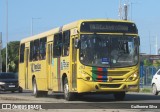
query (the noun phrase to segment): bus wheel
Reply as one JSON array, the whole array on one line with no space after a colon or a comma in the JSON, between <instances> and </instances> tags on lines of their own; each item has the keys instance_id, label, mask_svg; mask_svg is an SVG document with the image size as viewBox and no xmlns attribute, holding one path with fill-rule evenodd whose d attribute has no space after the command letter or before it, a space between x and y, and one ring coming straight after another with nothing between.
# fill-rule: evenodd
<instances>
[{"instance_id":1,"label":"bus wheel","mask_svg":"<svg viewBox=\"0 0 160 112\"><path fill-rule=\"evenodd\" d=\"M125 96L126 93L124 92L116 92L118 93L114 93L114 96L115 100L120 101L124 100Z\"/></svg>"},{"instance_id":2,"label":"bus wheel","mask_svg":"<svg viewBox=\"0 0 160 112\"><path fill-rule=\"evenodd\" d=\"M158 95L158 93L157 88L155 84L153 84L152 87L152 91L153 95Z\"/></svg>"},{"instance_id":3,"label":"bus wheel","mask_svg":"<svg viewBox=\"0 0 160 112\"><path fill-rule=\"evenodd\" d=\"M73 93L69 92L69 86L67 78L65 78L64 81L64 86L63 84L64 92L64 98L68 101L74 100L73 99Z\"/></svg>"},{"instance_id":4,"label":"bus wheel","mask_svg":"<svg viewBox=\"0 0 160 112\"><path fill-rule=\"evenodd\" d=\"M39 97L40 95L40 94L37 87L36 80L34 77L33 82L33 94L35 97Z\"/></svg>"}]
</instances>

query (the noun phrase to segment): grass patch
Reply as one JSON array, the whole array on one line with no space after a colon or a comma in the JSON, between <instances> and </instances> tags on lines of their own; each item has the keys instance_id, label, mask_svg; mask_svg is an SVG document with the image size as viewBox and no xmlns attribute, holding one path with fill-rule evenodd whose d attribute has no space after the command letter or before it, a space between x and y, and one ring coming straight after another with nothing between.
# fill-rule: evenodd
<instances>
[{"instance_id":1,"label":"grass patch","mask_svg":"<svg viewBox=\"0 0 160 112\"><path fill-rule=\"evenodd\" d=\"M152 88L142 88L141 87L140 92L147 93L151 93L152 92Z\"/></svg>"}]
</instances>

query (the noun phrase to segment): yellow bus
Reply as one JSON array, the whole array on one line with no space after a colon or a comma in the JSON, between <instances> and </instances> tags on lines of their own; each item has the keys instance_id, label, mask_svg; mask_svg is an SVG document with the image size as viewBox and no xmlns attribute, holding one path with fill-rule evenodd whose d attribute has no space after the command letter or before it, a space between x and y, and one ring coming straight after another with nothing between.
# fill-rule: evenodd
<instances>
[{"instance_id":1,"label":"yellow bus","mask_svg":"<svg viewBox=\"0 0 160 112\"><path fill-rule=\"evenodd\" d=\"M132 91L133 92L139 92L139 50L140 40L138 35L138 31L136 26L134 22L123 20L97 19L92 20L80 20L51 30L37 35L26 38L21 40L20 48L19 69L19 85L24 89L33 90L33 94L37 97L43 95L47 95L49 91L54 92L64 92L64 98L67 100L73 100L76 95L83 93L113 93L116 100L123 100L125 96L126 92Z\"/></svg>"}]
</instances>

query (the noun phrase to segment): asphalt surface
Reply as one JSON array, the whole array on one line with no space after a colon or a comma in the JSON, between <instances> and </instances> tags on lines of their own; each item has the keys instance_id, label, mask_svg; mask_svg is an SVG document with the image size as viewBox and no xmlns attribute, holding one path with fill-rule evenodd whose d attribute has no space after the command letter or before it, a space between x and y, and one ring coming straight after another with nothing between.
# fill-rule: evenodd
<instances>
[{"instance_id":1,"label":"asphalt surface","mask_svg":"<svg viewBox=\"0 0 160 112\"><path fill-rule=\"evenodd\" d=\"M19 93L17 92L13 93L9 92L0 92L0 103L18 104L22 104L23 105L27 103L28 104L35 104L43 103L43 107L45 107L45 111L46 111L46 108L48 108L47 111L54 111L52 110L59 112L60 109L62 109L62 111L66 111L70 112L69 110L75 111L78 112L83 109L86 110L87 108L87 112L94 111L106 111L110 110L110 112L134 112L132 111L139 112L143 111L150 112L159 112L160 106L160 95L156 96L155 96L150 93L127 93L125 99L122 101L115 101L113 95L104 94L92 95L85 95L82 97L78 98L73 101L65 101L62 93L51 93L46 97L42 97L36 98L33 96L31 91L24 91L23 93ZM10 110L0 110L0 112L9 112ZM12 112L16 112L23 111L21 110L12 110ZM33 109L32 111L38 111L34 109ZM44 110L37 110L40 111L44 111ZM28 111L24 109L23 110L24 111Z\"/></svg>"}]
</instances>

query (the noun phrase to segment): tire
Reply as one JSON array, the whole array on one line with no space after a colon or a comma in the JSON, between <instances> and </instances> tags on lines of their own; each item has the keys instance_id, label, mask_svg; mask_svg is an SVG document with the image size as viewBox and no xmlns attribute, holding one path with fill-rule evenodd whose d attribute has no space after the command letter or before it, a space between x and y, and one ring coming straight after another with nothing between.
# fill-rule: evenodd
<instances>
[{"instance_id":1,"label":"tire","mask_svg":"<svg viewBox=\"0 0 160 112\"><path fill-rule=\"evenodd\" d=\"M119 93L114 93L114 96L115 100L120 101L124 100L126 93L124 92L117 92Z\"/></svg>"},{"instance_id":2,"label":"tire","mask_svg":"<svg viewBox=\"0 0 160 112\"><path fill-rule=\"evenodd\" d=\"M19 86L18 92L21 93L23 92L23 88Z\"/></svg>"},{"instance_id":3,"label":"tire","mask_svg":"<svg viewBox=\"0 0 160 112\"><path fill-rule=\"evenodd\" d=\"M158 95L159 91L158 93L157 88L155 84L153 84L152 87L152 94L154 95Z\"/></svg>"},{"instance_id":4,"label":"tire","mask_svg":"<svg viewBox=\"0 0 160 112\"><path fill-rule=\"evenodd\" d=\"M69 92L69 88L68 79L66 77L64 80L64 84L63 82L64 86L63 84L64 97L67 101L72 101L74 98L74 93Z\"/></svg>"},{"instance_id":5,"label":"tire","mask_svg":"<svg viewBox=\"0 0 160 112\"><path fill-rule=\"evenodd\" d=\"M33 81L32 85L33 83L33 94L35 97L39 97L40 96L40 92L38 90L36 82L36 79L34 77Z\"/></svg>"},{"instance_id":6,"label":"tire","mask_svg":"<svg viewBox=\"0 0 160 112\"><path fill-rule=\"evenodd\" d=\"M11 91L13 93L16 91Z\"/></svg>"}]
</instances>

